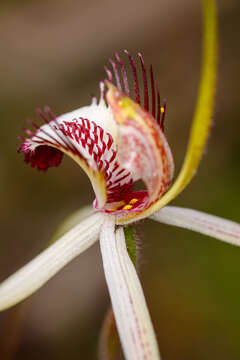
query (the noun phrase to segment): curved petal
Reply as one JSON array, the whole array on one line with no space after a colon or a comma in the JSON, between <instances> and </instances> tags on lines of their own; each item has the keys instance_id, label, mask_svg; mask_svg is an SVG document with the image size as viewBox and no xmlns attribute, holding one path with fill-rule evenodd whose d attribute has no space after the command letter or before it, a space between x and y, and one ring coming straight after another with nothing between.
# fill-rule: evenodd
<instances>
[{"instance_id":1,"label":"curved petal","mask_svg":"<svg viewBox=\"0 0 240 360\"><path fill-rule=\"evenodd\" d=\"M121 194L132 185L132 180L130 172L120 167L116 162L117 142L117 127L110 108L106 106L103 96L104 89L102 88L102 96L99 104L94 100L90 106L87 106L58 117L54 116L49 109L46 109L46 114L38 110L39 115L46 123L40 127L32 122L33 126L38 129L33 132L26 130L28 137L20 146L19 151L25 153L25 161L31 164L32 166L45 171L50 167L59 165L62 157L62 153L65 153L74 159L82 168L88 176L92 184L96 197L95 207L99 209L103 208L106 202L115 202L119 201L119 193Z\"/></svg>"},{"instance_id":2,"label":"curved petal","mask_svg":"<svg viewBox=\"0 0 240 360\"><path fill-rule=\"evenodd\" d=\"M45 124L40 127L32 122L36 129L33 133L29 130L25 131L29 138L26 138L19 148L19 152L24 152L26 162L31 164L32 167L36 167L40 170L46 171L50 167L57 166L61 163L62 153L67 154L77 162L87 174L91 182L97 198L100 208L106 202L106 182L104 174L104 167L115 151L114 140L116 137L116 127L111 112L102 99L98 105L95 100L90 105L56 117L47 108L44 112L38 110L39 116L44 120Z\"/></svg>"},{"instance_id":3,"label":"curved petal","mask_svg":"<svg viewBox=\"0 0 240 360\"><path fill-rule=\"evenodd\" d=\"M152 359L156 360L160 358L153 328L142 289L135 269L132 262L129 257L126 247L123 228L118 228L115 233L114 224L114 220L109 217L107 217L103 225L100 235L100 242L104 268L107 283L112 303L114 313L123 349L126 359L132 360L137 359Z\"/></svg>"},{"instance_id":4,"label":"curved petal","mask_svg":"<svg viewBox=\"0 0 240 360\"><path fill-rule=\"evenodd\" d=\"M168 205L152 215L150 218L166 224L180 227L184 228L204 234L234 245L240 246L240 224L232 221L198 211L190 209L172 206L168 207Z\"/></svg>"},{"instance_id":5,"label":"curved petal","mask_svg":"<svg viewBox=\"0 0 240 360\"><path fill-rule=\"evenodd\" d=\"M63 236L34 259L0 284L0 310L6 309L25 299L27 297L33 293L43 285L51 278L62 268L73 259L93 244L97 240L103 220L103 216L101 213L97 213L84 220Z\"/></svg>"},{"instance_id":6,"label":"curved petal","mask_svg":"<svg viewBox=\"0 0 240 360\"><path fill-rule=\"evenodd\" d=\"M181 170L173 186L156 202L151 205L145 212L123 218L117 218L117 223L120 224L132 222L151 215L167 204L172 200L186 187L193 177L200 162L210 129L211 120L213 113L214 100L216 83L217 57L217 27L216 4L215 0L203 0L203 53L202 72L200 85L198 99L190 133L190 137L184 162Z\"/></svg>"}]
</instances>

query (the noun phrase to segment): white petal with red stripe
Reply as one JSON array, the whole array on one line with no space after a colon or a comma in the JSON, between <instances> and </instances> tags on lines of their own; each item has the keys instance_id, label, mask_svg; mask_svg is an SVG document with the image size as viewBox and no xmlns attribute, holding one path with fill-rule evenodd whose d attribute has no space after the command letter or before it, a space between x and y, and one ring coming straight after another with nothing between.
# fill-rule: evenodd
<instances>
[{"instance_id":1,"label":"white petal with red stripe","mask_svg":"<svg viewBox=\"0 0 240 360\"><path fill-rule=\"evenodd\" d=\"M156 360L160 358L157 343L141 285L136 272L135 268L130 259L126 248L124 232L122 227L115 230L114 220L107 216L100 234L100 242L105 274L118 330L126 359L133 360L151 360Z\"/></svg>"},{"instance_id":2,"label":"white petal with red stripe","mask_svg":"<svg viewBox=\"0 0 240 360\"><path fill-rule=\"evenodd\" d=\"M38 113L46 123L40 127L39 126L33 134L27 129L27 133L30 137L21 145L20 150L25 153L25 160L40 169L45 170L49 167L56 166L61 162L62 152L67 154L77 162L89 176L96 195L96 207L101 208L108 202L118 202L120 193L132 183L130 172L120 167L116 160L117 144L117 126L112 115L111 110L102 99L98 105L94 100L91 105L57 117L55 117L48 110L46 115L42 112Z\"/></svg>"}]
</instances>

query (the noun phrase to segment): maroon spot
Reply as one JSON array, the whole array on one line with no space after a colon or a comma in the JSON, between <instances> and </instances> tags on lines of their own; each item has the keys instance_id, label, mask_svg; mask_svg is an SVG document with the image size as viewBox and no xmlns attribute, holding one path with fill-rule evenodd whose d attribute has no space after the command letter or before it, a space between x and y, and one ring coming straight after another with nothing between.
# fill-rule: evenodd
<instances>
[{"instance_id":1,"label":"maroon spot","mask_svg":"<svg viewBox=\"0 0 240 360\"><path fill-rule=\"evenodd\" d=\"M25 162L30 164L33 167L37 167L37 169L41 171L45 171L50 167L58 166L61 162L63 155L63 153L59 150L55 148L47 146L48 145L40 145L42 146L38 146L34 151L23 152L25 153Z\"/></svg>"}]
</instances>

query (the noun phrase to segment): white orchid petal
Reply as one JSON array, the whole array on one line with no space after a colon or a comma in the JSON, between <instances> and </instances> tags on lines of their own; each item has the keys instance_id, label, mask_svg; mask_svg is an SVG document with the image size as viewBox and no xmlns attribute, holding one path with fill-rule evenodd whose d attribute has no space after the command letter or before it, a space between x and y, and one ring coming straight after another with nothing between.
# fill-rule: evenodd
<instances>
[{"instance_id":1,"label":"white orchid petal","mask_svg":"<svg viewBox=\"0 0 240 360\"><path fill-rule=\"evenodd\" d=\"M191 209L172 206L166 206L157 212L153 214L150 218L169 225L172 225L192 230L215 238L234 245L240 246L240 224L232 221Z\"/></svg>"},{"instance_id":2,"label":"white orchid petal","mask_svg":"<svg viewBox=\"0 0 240 360\"><path fill-rule=\"evenodd\" d=\"M93 244L97 240L103 220L103 216L100 212L92 215L73 228L52 245L6 280L0 285L0 310L3 310L23 300L34 292L44 284L69 262Z\"/></svg>"},{"instance_id":3,"label":"white orchid petal","mask_svg":"<svg viewBox=\"0 0 240 360\"><path fill-rule=\"evenodd\" d=\"M109 216L104 223L100 235L100 242L104 268L107 283L112 303L114 313L123 349L126 359L134 360L137 359L159 359L160 357L154 332L144 296L135 268L130 259L126 248L125 239L123 228L117 229L115 234L114 227L114 222Z\"/></svg>"}]
</instances>

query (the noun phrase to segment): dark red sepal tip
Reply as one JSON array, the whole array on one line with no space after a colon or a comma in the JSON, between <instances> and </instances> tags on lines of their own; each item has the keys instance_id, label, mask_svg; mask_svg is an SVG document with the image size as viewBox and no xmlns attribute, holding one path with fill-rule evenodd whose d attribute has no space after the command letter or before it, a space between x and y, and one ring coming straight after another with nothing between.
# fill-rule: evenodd
<instances>
[{"instance_id":1,"label":"dark red sepal tip","mask_svg":"<svg viewBox=\"0 0 240 360\"><path fill-rule=\"evenodd\" d=\"M34 169L35 166L38 170L42 171L46 171L49 167L54 167L59 166L62 160L63 154L60 150L46 145L42 145L37 147L34 151L30 150L27 150L20 146L18 150L18 152L24 152L25 158L25 162L30 164Z\"/></svg>"}]
</instances>

